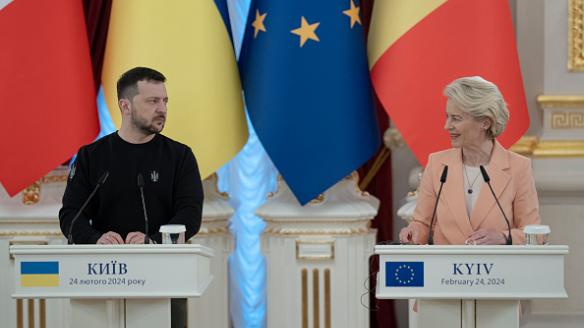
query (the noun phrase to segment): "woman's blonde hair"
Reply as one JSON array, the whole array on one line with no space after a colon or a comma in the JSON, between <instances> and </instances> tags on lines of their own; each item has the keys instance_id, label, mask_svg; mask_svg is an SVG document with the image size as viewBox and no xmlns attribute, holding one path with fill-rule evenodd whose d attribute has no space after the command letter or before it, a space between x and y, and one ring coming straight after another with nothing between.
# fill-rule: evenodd
<instances>
[{"instance_id":1,"label":"woman's blonde hair","mask_svg":"<svg viewBox=\"0 0 584 328\"><path fill-rule=\"evenodd\" d=\"M486 80L479 76L474 76L470 77L463 77L455 80L448 85L444 91L444 95L450 100L455 103L460 110L471 115L474 119L481 119L485 118L489 119L491 123L490 128L486 131L488 137L492 139L497 137L505 130L509 117L509 111L501 93L496 85L491 82Z\"/></svg>"}]
</instances>

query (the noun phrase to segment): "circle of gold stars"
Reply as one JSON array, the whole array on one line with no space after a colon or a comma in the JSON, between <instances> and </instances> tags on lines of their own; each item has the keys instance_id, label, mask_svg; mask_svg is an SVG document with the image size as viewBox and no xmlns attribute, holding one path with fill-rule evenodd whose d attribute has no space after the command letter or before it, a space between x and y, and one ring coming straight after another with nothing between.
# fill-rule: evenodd
<instances>
[{"instance_id":1,"label":"circle of gold stars","mask_svg":"<svg viewBox=\"0 0 584 328\"><path fill-rule=\"evenodd\" d=\"M408 265L399 265L395 270L394 274L396 281L400 284L406 285L410 283L414 280L415 274L414 270ZM403 280L399 278L399 274L402 269L409 270L410 276L408 279Z\"/></svg>"},{"instance_id":2,"label":"circle of gold stars","mask_svg":"<svg viewBox=\"0 0 584 328\"><path fill-rule=\"evenodd\" d=\"M316 22L310 23L303 15L300 20L300 27L291 30L290 33L299 36L299 44L301 49L309 39L315 42L321 42L316 32L321 22ZM260 33L261 32L267 33L266 23L265 23L268 12L261 13L259 9L256 9L255 18L251 25L254 29L254 38L257 38ZM355 5L354 0L349 0L350 4L350 8L346 10L342 11L342 13L350 18L350 25L351 29L357 24L362 25L360 17L360 7Z\"/></svg>"}]
</instances>

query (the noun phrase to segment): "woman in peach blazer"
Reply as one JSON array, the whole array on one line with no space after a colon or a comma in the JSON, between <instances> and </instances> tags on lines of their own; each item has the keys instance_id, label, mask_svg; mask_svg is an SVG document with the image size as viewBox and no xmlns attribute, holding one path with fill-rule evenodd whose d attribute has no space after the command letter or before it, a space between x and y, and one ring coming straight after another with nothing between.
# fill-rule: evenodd
<instances>
[{"instance_id":1,"label":"woman in peach blazer","mask_svg":"<svg viewBox=\"0 0 584 328\"><path fill-rule=\"evenodd\" d=\"M409 243L424 244L428 242L429 227L440 184L440 180L444 167L448 165L448 174L439 200L435 218L433 239L435 244L507 244L508 228L504 218L480 172L480 166L484 166L490 177L491 185L510 223L513 244L521 244L525 241L522 229L525 225L540 223L538 199L532 174L531 161L527 158L504 149L495 138L503 132L509 117L508 110L501 94L494 84L479 77L465 77L454 81L444 90L447 97L445 130L449 133L453 148L443 151L431 154L420 185L418 199L412 222L399 233L400 241Z\"/></svg>"}]
</instances>

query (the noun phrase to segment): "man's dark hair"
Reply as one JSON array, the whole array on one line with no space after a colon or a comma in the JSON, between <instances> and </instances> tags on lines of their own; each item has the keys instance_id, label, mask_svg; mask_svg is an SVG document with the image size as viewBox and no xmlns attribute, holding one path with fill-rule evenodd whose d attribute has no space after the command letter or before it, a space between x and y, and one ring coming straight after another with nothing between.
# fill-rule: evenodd
<instances>
[{"instance_id":1,"label":"man's dark hair","mask_svg":"<svg viewBox=\"0 0 584 328\"><path fill-rule=\"evenodd\" d=\"M161 73L153 69L145 67L135 67L124 73L120 77L117 82L117 90L118 100L124 98L132 100L135 95L138 94L137 83L140 81L152 81L165 82L166 80L165 76Z\"/></svg>"}]
</instances>

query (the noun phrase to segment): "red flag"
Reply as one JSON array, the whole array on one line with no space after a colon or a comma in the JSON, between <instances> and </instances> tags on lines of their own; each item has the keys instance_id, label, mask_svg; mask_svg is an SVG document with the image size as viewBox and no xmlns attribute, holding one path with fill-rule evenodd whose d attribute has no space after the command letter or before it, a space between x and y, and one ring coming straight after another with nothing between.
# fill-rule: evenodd
<instances>
[{"instance_id":1,"label":"red flag","mask_svg":"<svg viewBox=\"0 0 584 328\"><path fill-rule=\"evenodd\" d=\"M448 135L443 129L444 124L446 99L443 95L444 87L455 79L464 76L480 75L498 86L509 107L510 120L505 132L497 139L506 147L511 146L524 134L529 125L529 121L510 11L507 0L426 0L422 2L407 0L397 1L375 1L369 39L369 54L372 80L377 95L406 142L421 164L425 165L429 153L451 147Z\"/></svg>"},{"instance_id":2,"label":"red flag","mask_svg":"<svg viewBox=\"0 0 584 328\"><path fill-rule=\"evenodd\" d=\"M82 4L80 0L15 0L0 9L0 103L3 125L0 131L0 181L10 196L14 195L71 157L81 145L91 142L98 134L98 125L95 92Z\"/></svg>"}]
</instances>

